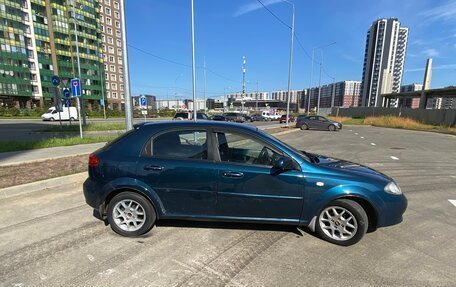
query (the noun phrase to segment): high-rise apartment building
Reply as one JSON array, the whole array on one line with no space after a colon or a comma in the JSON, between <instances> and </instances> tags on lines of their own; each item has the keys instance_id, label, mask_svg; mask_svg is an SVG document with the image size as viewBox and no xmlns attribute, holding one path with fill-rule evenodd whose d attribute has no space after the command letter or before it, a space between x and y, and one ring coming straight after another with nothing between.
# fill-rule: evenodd
<instances>
[{"instance_id":1,"label":"high-rise apartment building","mask_svg":"<svg viewBox=\"0 0 456 287\"><path fill-rule=\"evenodd\" d=\"M342 81L321 86L320 99L320 108L341 107L354 107L358 106L359 99L361 86L361 81ZM315 87L309 90L308 88L306 95L302 97L301 104L301 108L308 109L309 94L310 92L310 109L314 109L318 103L318 93L319 87ZM333 94L334 96L334 104L333 101Z\"/></svg>"},{"instance_id":2,"label":"high-rise apartment building","mask_svg":"<svg viewBox=\"0 0 456 287\"><path fill-rule=\"evenodd\" d=\"M122 48L122 40L124 36L124 33L122 29L122 19L123 7L120 0L100 0L100 15L103 45L102 45L104 62L105 82L107 103L111 109L122 109L125 102L124 99L125 88L124 83L124 72Z\"/></svg>"},{"instance_id":3,"label":"high-rise apartment building","mask_svg":"<svg viewBox=\"0 0 456 287\"><path fill-rule=\"evenodd\" d=\"M397 102L394 98L388 103L386 99L382 99L381 94L386 93L399 92L400 90L404 63L408 37L408 28L400 26L400 22L395 18L379 19L373 22L367 33L363 72L361 97L359 102L360 106L397 106Z\"/></svg>"},{"instance_id":4,"label":"high-rise apartment building","mask_svg":"<svg viewBox=\"0 0 456 287\"><path fill-rule=\"evenodd\" d=\"M99 20L99 5L97 0L90 1L78 0L0 0L0 65L0 100L3 105L26 107L34 105L42 105L46 102L52 102L54 94L51 77L57 75L62 78L73 78L78 76L76 53L76 42L74 32L74 23L76 22L83 94L84 99L91 100L99 100L102 96L102 59L100 55L101 47L101 28Z\"/></svg>"}]
</instances>

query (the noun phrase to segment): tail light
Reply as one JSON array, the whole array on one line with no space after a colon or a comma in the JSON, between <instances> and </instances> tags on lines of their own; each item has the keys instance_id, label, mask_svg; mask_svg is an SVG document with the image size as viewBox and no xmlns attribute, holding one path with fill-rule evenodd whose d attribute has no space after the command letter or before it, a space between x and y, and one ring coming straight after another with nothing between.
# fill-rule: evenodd
<instances>
[{"instance_id":1,"label":"tail light","mask_svg":"<svg viewBox=\"0 0 456 287\"><path fill-rule=\"evenodd\" d=\"M89 157L89 161L88 163L89 167L97 167L99 163L99 160L96 155L92 154Z\"/></svg>"}]
</instances>

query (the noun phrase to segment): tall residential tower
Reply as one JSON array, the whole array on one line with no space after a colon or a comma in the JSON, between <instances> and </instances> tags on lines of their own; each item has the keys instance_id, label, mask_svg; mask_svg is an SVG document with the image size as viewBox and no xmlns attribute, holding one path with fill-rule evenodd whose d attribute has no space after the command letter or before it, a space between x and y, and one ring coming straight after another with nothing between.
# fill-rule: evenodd
<instances>
[{"instance_id":1,"label":"tall residential tower","mask_svg":"<svg viewBox=\"0 0 456 287\"><path fill-rule=\"evenodd\" d=\"M361 96L359 102L359 106L397 106L397 101L394 99L389 102L381 98L381 94L396 92L400 92L404 62L408 37L408 28L400 26L400 22L395 18L374 20L367 33L363 72Z\"/></svg>"}]
</instances>

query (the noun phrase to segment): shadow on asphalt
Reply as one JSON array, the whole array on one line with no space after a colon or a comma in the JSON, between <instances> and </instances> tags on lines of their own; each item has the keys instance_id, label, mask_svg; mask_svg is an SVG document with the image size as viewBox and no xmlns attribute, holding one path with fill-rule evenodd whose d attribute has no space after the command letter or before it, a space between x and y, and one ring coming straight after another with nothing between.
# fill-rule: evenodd
<instances>
[{"instance_id":1,"label":"shadow on asphalt","mask_svg":"<svg viewBox=\"0 0 456 287\"><path fill-rule=\"evenodd\" d=\"M309 230L307 228L290 225L266 224L254 223L221 222L192 221L180 220L168 220L161 220L156 223L156 226L176 227L195 228L225 229L245 230L264 231L268 231L289 232L301 237L305 233L314 234Z\"/></svg>"}]
</instances>

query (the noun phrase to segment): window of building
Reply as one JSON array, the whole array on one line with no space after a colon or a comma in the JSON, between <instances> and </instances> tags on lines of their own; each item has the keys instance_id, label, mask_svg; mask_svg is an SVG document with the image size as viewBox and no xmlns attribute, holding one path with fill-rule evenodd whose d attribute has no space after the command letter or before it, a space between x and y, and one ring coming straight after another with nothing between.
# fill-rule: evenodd
<instances>
[{"instance_id":1,"label":"window of building","mask_svg":"<svg viewBox=\"0 0 456 287\"><path fill-rule=\"evenodd\" d=\"M115 63L114 57L113 56L109 56L109 62Z\"/></svg>"},{"instance_id":2,"label":"window of building","mask_svg":"<svg viewBox=\"0 0 456 287\"><path fill-rule=\"evenodd\" d=\"M110 89L110 83L108 82L106 82L106 89L110 90L108 89Z\"/></svg>"},{"instance_id":3,"label":"window of building","mask_svg":"<svg viewBox=\"0 0 456 287\"><path fill-rule=\"evenodd\" d=\"M108 34L112 35L112 28L108 27L107 28L106 30Z\"/></svg>"},{"instance_id":4,"label":"window of building","mask_svg":"<svg viewBox=\"0 0 456 287\"><path fill-rule=\"evenodd\" d=\"M111 25L112 25L112 21L110 17L106 17L106 24Z\"/></svg>"},{"instance_id":5,"label":"window of building","mask_svg":"<svg viewBox=\"0 0 456 287\"><path fill-rule=\"evenodd\" d=\"M104 3L105 1L105 5L110 5L110 0L105 0Z\"/></svg>"},{"instance_id":6,"label":"window of building","mask_svg":"<svg viewBox=\"0 0 456 287\"><path fill-rule=\"evenodd\" d=\"M112 98L117 99L117 92L112 92Z\"/></svg>"},{"instance_id":7,"label":"window of building","mask_svg":"<svg viewBox=\"0 0 456 287\"><path fill-rule=\"evenodd\" d=\"M119 94L121 95L121 99L124 99L124 93Z\"/></svg>"},{"instance_id":8,"label":"window of building","mask_svg":"<svg viewBox=\"0 0 456 287\"><path fill-rule=\"evenodd\" d=\"M165 158L182 159L190 159L207 160L207 138L206 131L202 130L197 130L191 131L187 130L185 131L172 131L160 135L153 140L153 145L152 156L155 157Z\"/></svg>"},{"instance_id":9,"label":"window of building","mask_svg":"<svg viewBox=\"0 0 456 287\"><path fill-rule=\"evenodd\" d=\"M111 98L111 96L110 92L106 92L106 94L107 98Z\"/></svg>"},{"instance_id":10,"label":"window of building","mask_svg":"<svg viewBox=\"0 0 456 287\"><path fill-rule=\"evenodd\" d=\"M116 33L116 37L120 38L121 37L121 33L120 30L116 30L115 35Z\"/></svg>"},{"instance_id":11,"label":"window of building","mask_svg":"<svg viewBox=\"0 0 456 287\"><path fill-rule=\"evenodd\" d=\"M119 39L116 40L116 45L119 47L121 47L121 40Z\"/></svg>"},{"instance_id":12,"label":"window of building","mask_svg":"<svg viewBox=\"0 0 456 287\"><path fill-rule=\"evenodd\" d=\"M108 51L110 54L114 54L114 47L110 46L108 46Z\"/></svg>"},{"instance_id":13,"label":"window of building","mask_svg":"<svg viewBox=\"0 0 456 287\"><path fill-rule=\"evenodd\" d=\"M100 15L100 19L101 23L104 23L104 16L102 15Z\"/></svg>"},{"instance_id":14,"label":"window of building","mask_svg":"<svg viewBox=\"0 0 456 287\"><path fill-rule=\"evenodd\" d=\"M120 84L119 86L121 91L124 91L124 84Z\"/></svg>"},{"instance_id":15,"label":"window of building","mask_svg":"<svg viewBox=\"0 0 456 287\"><path fill-rule=\"evenodd\" d=\"M116 19L120 19L120 13L117 11L115 11L114 14Z\"/></svg>"},{"instance_id":16,"label":"window of building","mask_svg":"<svg viewBox=\"0 0 456 287\"><path fill-rule=\"evenodd\" d=\"M115 22L115 26L116 28L120 28L120 21L116 20Z\"/></svg>"},{"instance_id":17,"label":"window of building","mask_svg":"<svg viewBox=\"0 0 456 287\"><path fill-rule=\"evenodd\" d=\"M111 83L111 86L112 90L117 90L117 84L115 83Z\"/></svg>"},{"instance_id":18,"label":"window of building","mask_svg":"<svg viewBox=\"0 0 456 287\"><path fill-rule=\"evenodd\" d=\"M116 68L115 65L110 65L110 72L116 72Z\"/></svg>"},{"instance_id":19,"label":"window of building","mask_svg":"<svg viewBox=\"0 0 456 287\"><path fill-rule=\"evenodd\" d=\"M117 55L120 56L122 55L122 49L118 48L117 49Z\"/></svg>"},{"instance_id":20,"label":"window of building","mask_svg":"<svg viewBox=\"0 0 456 287\"><path fill-rule=\"evenodd\" d=\"M115 74L111 74L110 76L110 80L112 81L116 81L116 75ZM115 83L111 84L114 85L114 84Z\"/></svg>"},{"instance_id":21,"label":"window of building","mask_svg":"<svg viewBox=\"0 0 456 287\"><path fill-rule=\"evenodd\" d=\"M104 32L105 30L105 29L104 25L101 25L101 31Z\"/></svg>"},{"instance_id":22,"label":"window of building","mask_svg":"<svg viewBox=\"0 0 456 287\"><path fill-rule=\"evenodd\" d=\"M123 62L122 59L122 57L118 57L118 60L117 60L119 64Z\"/></svg>"},{"instance_id":23,"label":"window of building","mask_svg":"<svg viewBox=\"0 0 456 287\"><path fill-rule=\"evenodd\" d=\"M114 8L116 9L120 9L120 7L119 2L115 1L114 2Z\"/></svg>"},{"instance_id":24,"label":"window of building","mask_svg":"<svg viewBox=\"0 0 456 287\"><path fill-rule=\"evenodd\" d=\"M108 38L108 42L109 44L113 44L113 37L109 36Z\"/></svg>"},{"instance_id":25,"label":"window of building","mask_svg":"<svg viewBox=\"0 0 456 287\"><path fill-rule=\"evenodd\" d=\"M111 11L110 8L106 7L105 10L105 14L110 15L111 15Z\"/></svg>"}]
</instances>

